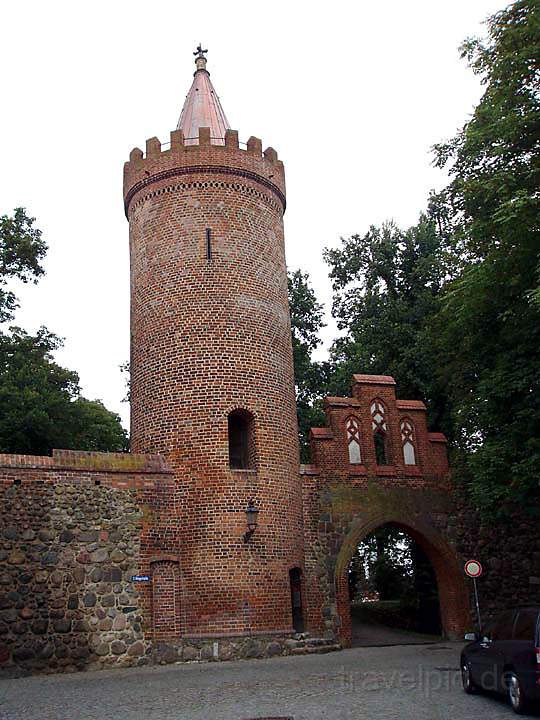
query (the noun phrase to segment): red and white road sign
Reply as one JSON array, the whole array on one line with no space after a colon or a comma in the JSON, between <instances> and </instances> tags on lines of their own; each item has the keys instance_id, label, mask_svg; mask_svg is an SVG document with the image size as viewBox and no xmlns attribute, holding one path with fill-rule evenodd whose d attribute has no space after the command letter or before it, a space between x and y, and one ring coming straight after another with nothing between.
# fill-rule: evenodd
<instances>
[{"instance_id":1,"label":"red and white road sign","mask_svg":"<svg viewBox=\"0 0 540 720\"><path fill-rule=\"evenodd\" d=\"M482 575L483 569L481 564L478 560L471 559L466 562L464 568L465 572L469 577L473 578L477 578Z\"/></svg>"}]
</instances>

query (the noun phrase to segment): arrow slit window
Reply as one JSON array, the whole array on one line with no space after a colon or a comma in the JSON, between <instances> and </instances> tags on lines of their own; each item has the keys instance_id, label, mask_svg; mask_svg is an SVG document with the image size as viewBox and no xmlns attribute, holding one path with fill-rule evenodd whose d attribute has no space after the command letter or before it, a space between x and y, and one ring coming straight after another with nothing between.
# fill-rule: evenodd
<instances>
[{"instance_id":1,"label":"arrow slit window","mask_svg":"<svg viewBox=\"0 0 540 720\"><path fill-rule=\"evenodd\" d=\"M349 417L346 422L346 430L348 446L348 455L350 464L359 464L362 462L360 441L360 429L358 420L354 417Z\"/></svg>"},{"instance_id":2,"label":"arrow slit window","mask_svg":"<svg viewBox=\"0 0 540 720\"><path fill-rule=\"evenodd\" d=\"M371 404L372 429L376 461L377 465L385 465L389 464L388 432L387 427L385 406L381 400L375 398Z\"/></svg>"},{"instance_id":3,"label":"arrow slit window","mask_svg":"<svg viewBox=\"0 0 540 720\"><path fill-rule=\"evenodd\" d=\"M404 461L405 465L416 465L416 455L414 439L414 427L412 422L408 419L403 419L400 424L401 436Z\"/></svg>"}]
</instances>

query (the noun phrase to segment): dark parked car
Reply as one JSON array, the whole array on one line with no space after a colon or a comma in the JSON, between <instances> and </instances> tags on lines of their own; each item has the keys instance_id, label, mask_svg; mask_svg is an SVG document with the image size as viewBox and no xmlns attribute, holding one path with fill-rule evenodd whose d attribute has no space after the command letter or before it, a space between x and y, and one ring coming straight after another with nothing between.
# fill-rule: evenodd
<instances>
[{"instance_id":1,"label":"dark parked car","mask_svg":"<svg viewBox=\"0 0 540 720\"><path fill-rule=\"evenodd\" d=\"M481 635L471 633L465 636L465 640L474 640L463 649L461 656L461 667L464 692L473 693L479 689L490 690L506 694L515 713L521 714L525 712L530 701L540 700L540 606L526 606L509 610L500 615Z\"/></svg>"}]
</instances>

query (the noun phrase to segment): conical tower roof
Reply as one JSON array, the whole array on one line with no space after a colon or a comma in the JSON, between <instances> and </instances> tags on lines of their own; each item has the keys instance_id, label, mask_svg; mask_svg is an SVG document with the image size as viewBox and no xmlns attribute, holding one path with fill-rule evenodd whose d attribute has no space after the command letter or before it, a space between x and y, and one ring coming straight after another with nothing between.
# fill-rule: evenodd
<instances>
[{"instance_id":1,"label":"conical tower roof","mask_svg":"<svg viewBox=\"0 0 540 720\"><path fill-rule=\"evenodd\" d=\"M230 126L222 107L219 99L210 79L210 75L206 68L206 51L199 45L195 53L196 70L194 74L194 79L183 106L176 129L183 130L186 145L198 144L198 132L200 127L210 127L211 144L224 145L225 132Z\"/></svg>"}]
</instances>

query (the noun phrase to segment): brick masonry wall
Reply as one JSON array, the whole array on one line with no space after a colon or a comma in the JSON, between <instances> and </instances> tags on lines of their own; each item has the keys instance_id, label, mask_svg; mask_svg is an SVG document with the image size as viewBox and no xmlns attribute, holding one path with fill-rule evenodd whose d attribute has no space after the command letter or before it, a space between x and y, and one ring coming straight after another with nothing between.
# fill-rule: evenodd
<instances>
[{"instance_id":1,"label":"brick masonry wall","mask_svg":"<svg viewBox=\"0 0 540 720\"><path fill-rule=\"evenodd\" d=\"M239 148L237 134L228 130L224 146L210 145L208 132L201 127L198 145L184 146L181 132L173 132L171 149L163 151L157 138L147 142L146 157L136 148L125 168L125 198L130 227L132 336L131 349L132 446L136 452L164 454L174 471L177 485L170 531L161 544L165 553L180 558L177 567L162 571L173 574L178 587L181 635L203 636L291 632L289 568L303 565L301 490L298 481L298 453L292 354L283 232L284 184L283 167L272 148L262 153L261 141L251 137L246 151ZM227 416L234 409L245 409L254 416L256 465L250 470L229 469ZM252 498L260 512L258 528L249 543L242 542L246 526L245 509ZM212 254L207 256L207 228L211 231ZM170 600L163 598L163 614L171 613Z\"/></svg>"},{"instance_id":2,"label":"brick masonry wall","mask_svg":"<svg viewBox=\"0 0 540 720\"><path fill-rule=\"evenodd\" d=\"M166 483L167 471L160 459L118 454L58 452L52 457L0 456L0 502L3 510L0 519L0 666L4 672L39 671L56 672L80 669L144 664L150 660L152 633L150 597L145 597L146 588L131 581L132 576L149 571L146 533L150 516L159 527L154 498L157 485Z\"/></svg>"},{"instance_id":3,"label":"brick masonry wall","mask_svg":"<svg viewBox=\"0 0 540 720\"><path fill-rule=\"evenodd\" d=\"M312 466L304 466L302 474L306 563L306 609L309 632L332 638L338 637L345 646L350 643L350 620L347 575L348 564L360 540L376 528L386 523L394 523L406 530L423 548L433 565L438 581L443 626L448 637L458 638L470 624L469 601L462 570L462 557L455 547L452 522L454 514L451 485L449 481L444 436L427 432L425 406L417 401L396 400L393 379L389 377L356 375L353 379L352 398L326 398L327 427L312 429ZM388 465L376 465L370 406L375 398L384 402L388 437ZM351 415L357 419L360 429L362 464L349 463L346 422ZM416 465L404 465L400 426L403 417L413 422Z\"/></svg>"}]
</instances>

